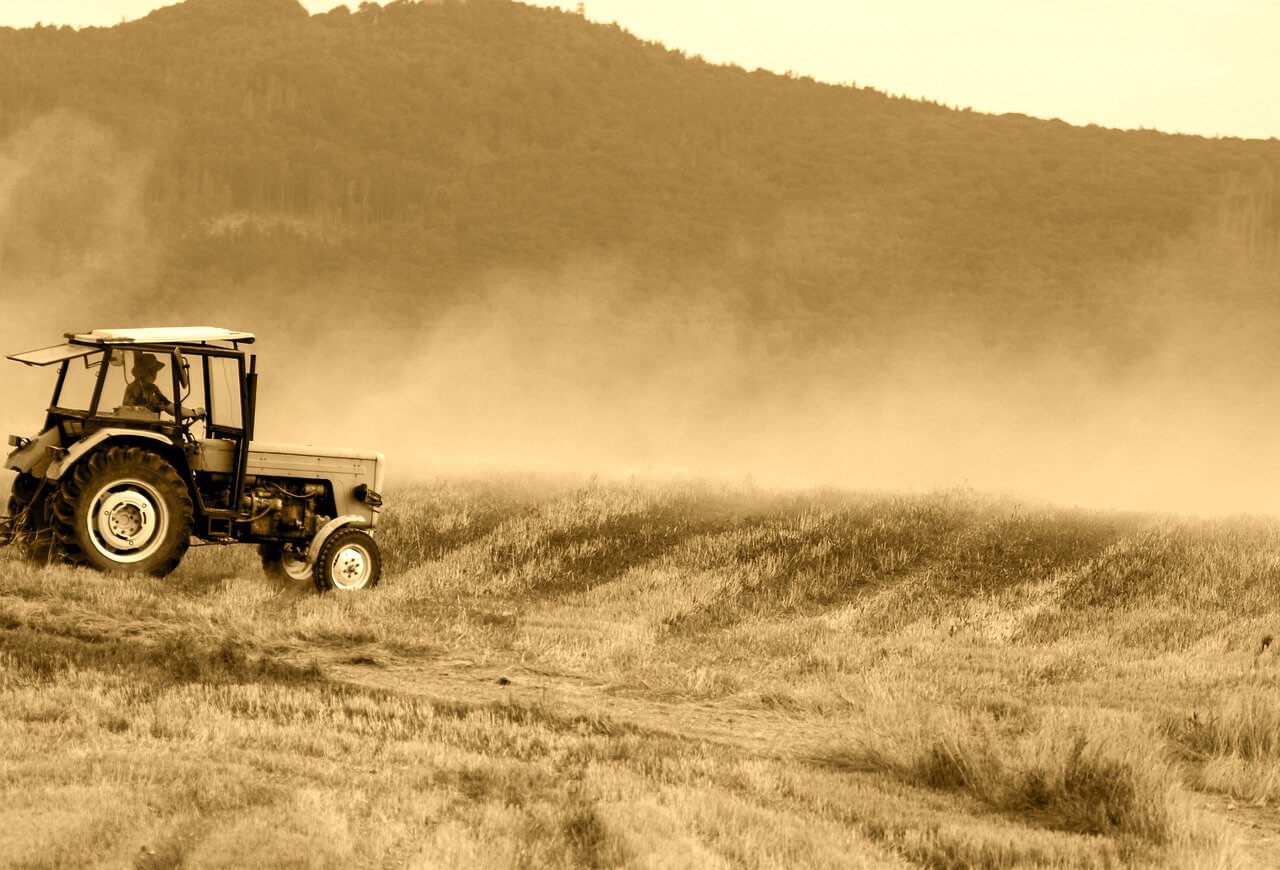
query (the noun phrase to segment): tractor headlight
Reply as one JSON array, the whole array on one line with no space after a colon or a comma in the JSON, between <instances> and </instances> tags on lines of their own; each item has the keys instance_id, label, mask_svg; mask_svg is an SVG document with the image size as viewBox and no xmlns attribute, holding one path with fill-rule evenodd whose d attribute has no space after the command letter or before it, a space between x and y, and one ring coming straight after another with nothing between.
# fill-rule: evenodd
<instances>
[{"instance_id":1,"label":"tractor headlight","mask_svg":"<svg viewBox=\"0 0 1280 870\"><path fill-rule=\"evenodd\" d=\"M367 484L361 484L354 488L353 494L359 501L373 508L379 508L384 503L380 494L370 489Z\"/></svg>"}]
</instances>

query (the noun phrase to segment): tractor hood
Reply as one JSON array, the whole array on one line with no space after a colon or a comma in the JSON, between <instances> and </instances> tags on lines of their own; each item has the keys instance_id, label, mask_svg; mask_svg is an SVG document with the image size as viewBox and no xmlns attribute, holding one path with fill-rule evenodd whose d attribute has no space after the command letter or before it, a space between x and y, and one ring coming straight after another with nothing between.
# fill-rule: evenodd
<instances>
[{"instance_id":1,"label":"tractor hood","mask_svg":"<svg viewBox=\"0 0 1280 870\"><path fill-rule=\"evenodd\" d=\"M373 451L350 448L316 446L308 444L277 442L265 442L256 440L251 443L251 451L303 457L322 457L385 461L383 454Z\"/></svg>"},{"instance_id":2,"label":"tractor hood","mask_svg":"<svg viewBox=\"0 0 1280 870\"><path fill-rule=\"evenodd\" d=\"M251 474L324 477L336 475L351 478L354 485L363 483L376 492L381 492L385 479L386 462L384 454L374 451L336 447L321 447L304 444L255 441L250 444L246 471Z\"/></svg>"}]
</instances>

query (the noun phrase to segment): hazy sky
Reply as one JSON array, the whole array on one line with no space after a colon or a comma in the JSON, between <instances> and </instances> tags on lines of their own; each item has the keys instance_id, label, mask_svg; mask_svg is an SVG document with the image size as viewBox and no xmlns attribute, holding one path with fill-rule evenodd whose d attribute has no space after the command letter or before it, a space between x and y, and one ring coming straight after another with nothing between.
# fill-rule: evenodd
<instances>
[{"instance_id":1,"label":"hazy sky","mask_svg":"<svg viewBox=\"0 0 1280 870\"><path fill-rule=\"evenodd\" d=\"M1274 46L1280 31L1280 2L1273 0L932 0L865 1L841 0L587 0L588 18L617 22L634 33L713 60L799 73L834 82L852 81L886 91L994 112L1013 112L1116 127L1147 127L1208 135L1280 137L1280 53ZM0 0L0 25L29 26L35 22L104 25L139 16L164 3L153 0ZM336 0L302 0L313 12L332 8ZM575 0L541 4L575 8Z\"/></svg>"}]
</instances>

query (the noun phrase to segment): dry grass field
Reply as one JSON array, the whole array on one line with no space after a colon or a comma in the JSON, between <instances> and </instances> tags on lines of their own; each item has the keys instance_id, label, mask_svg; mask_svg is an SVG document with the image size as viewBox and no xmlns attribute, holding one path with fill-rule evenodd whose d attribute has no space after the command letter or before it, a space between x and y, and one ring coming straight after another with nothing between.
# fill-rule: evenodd
<instances>
[{"instance_id":1,"label":"dry grass field","mask_svg":"<svg viewBox=\"0 0 1280 870\"><path fill-rule=\"evenodd\" d=\"M248 549L199 549L167 580L111 577L0 556L0 854L8 864L31 866L929 866L1244 866L1280 863L1280 662L1272 636L1280 624L1280 520L1188 520L1050 509L954 493L901 497L824 492L776 493L743 484L565 481L526 477L434 481L392 493L381 539L389 561L383 587L354 597L324 596L266 578Z\"/></svg>"}]
</instances>

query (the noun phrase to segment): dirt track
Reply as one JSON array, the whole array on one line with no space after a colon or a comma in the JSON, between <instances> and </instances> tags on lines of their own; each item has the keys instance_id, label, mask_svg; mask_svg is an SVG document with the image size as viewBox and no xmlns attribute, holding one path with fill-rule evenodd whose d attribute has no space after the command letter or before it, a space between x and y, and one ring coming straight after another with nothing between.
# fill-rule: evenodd
<instances>
[{"instance_id":1,"label":"dirt track","mask_svg":"<svg viewBox=\"0 0 1280 870\"><path fill-rule=\"evenodd\" d=\"M1197 808L1222 820L1237 838L1242 847L1242 852L1259 867L1280 867L1280 812L1273 808L1246 805L1220 795L1197 793L1195 804Z\"/></svg>"},{"instance_id":2,"label":"dirt track","mask_svg":"<svg viewBox=\"0 0 1280 870\"><path fill-rule=\"evenodd\" d=\"M728 702L664 702L611 691L610 687L568 675L549 674L518 666L483 665L471 661L454 659L429 667L399 666L383 667L342 664L326 665L326 672L336 680L363 687L461 702L515 701L523 703L538 702L566 714L587 716L689 739L720 744L764 756L784 758L808 758L842 734L839 720L761 710L747 710Z\"/></svg>"},{"instance_id":3,"label":"dirt track","mask_svg":"<svg viewBox=\"0 0 1280 870\"><path fill-rule=\"evenodd\" d=\"M613 691L610 686L571 675L547 673L518 665L483 664L467 658L437 661L430 666L349 664L338 660L325 665L331 679L354 686L465 703L501 702L540 703L566 714L592 717L691 740L705 741L758 756L808 762L834 741L849 735L840 718L741 708L730 702L666 702ZM1250 806L1219 795L1197 792L1194 799L1196 808L1220 820L1240 843L1242 853L1256 867L1280 867L1280 809Z\"/></svg>"}]
</instances>

